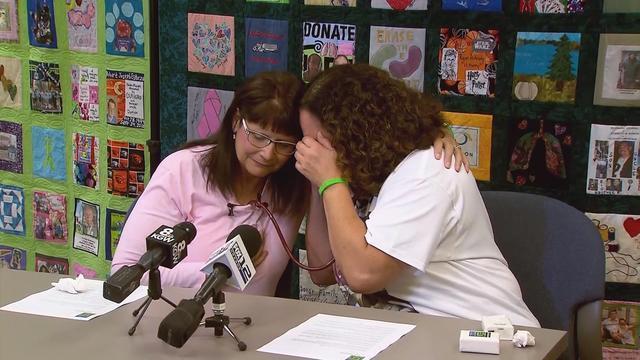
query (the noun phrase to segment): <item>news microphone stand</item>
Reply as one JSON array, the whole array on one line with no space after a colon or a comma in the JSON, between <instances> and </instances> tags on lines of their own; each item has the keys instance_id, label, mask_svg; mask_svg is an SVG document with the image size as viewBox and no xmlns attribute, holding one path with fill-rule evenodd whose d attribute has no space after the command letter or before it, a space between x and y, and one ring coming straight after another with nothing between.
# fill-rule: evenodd
<instances>
[{"instance_id":1,"label":"news microphone stand","mask_svg":"<svg viewBox=\"0 0 640 360\"><path fill-rule=\"evenodd\" d=\"M223 291L218 291L212 298L214 316L205 318L204 323L205 328L213 327L215 336L220 338L223 334L223 330L227 332L236 342L239 350L244 352L247 348L247 344L240 340L229 326L230 322L241 322L246 325L250 325L252 321L250 317L234 318L224 315L225 307L226 309L225 299L225 295Z\"/></svg>"},{"instance_id":2,"label":"news microphone stand","mask_svg":"<svg viewBox=\"0 0 640 360\"><path fill-rule=\"evenodd\" d=\"M152 301L152 300L156 300L161 299L176 309L176 305L171 301L162 295L162 290L160 272L157 266L153 268L149 270L148 283L148 295L144 302L134 311L133 311L132 315L137 317L132 327L128 330L128 334L131 336L135 333L137 326L141 320L148 308Z\"/></svg>"}]
</instances>

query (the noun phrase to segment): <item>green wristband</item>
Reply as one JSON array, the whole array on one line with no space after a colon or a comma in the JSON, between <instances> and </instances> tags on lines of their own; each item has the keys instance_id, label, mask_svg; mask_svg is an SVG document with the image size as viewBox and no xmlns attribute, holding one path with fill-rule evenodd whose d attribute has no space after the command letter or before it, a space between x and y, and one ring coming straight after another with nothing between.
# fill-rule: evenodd
<instances>
[{"instance_id":1,"label":"green wristband","mask_svg":"<svg viewBox=\"0 0 640 360\"><path fill-rule=\"evenodd\" d=\"M333 185L340 183L346 183L346 180L342 178L332 178L324 181L319 187L318 192L321 197L326 189Z\"/></svg>"}]
</instances>

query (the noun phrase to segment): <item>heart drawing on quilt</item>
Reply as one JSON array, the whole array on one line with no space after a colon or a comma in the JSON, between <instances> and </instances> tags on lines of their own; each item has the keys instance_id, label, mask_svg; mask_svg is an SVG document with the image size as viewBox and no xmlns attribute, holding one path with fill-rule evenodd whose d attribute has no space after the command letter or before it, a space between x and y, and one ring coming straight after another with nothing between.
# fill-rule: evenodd
<instances>
[{"instance_id":1,"label":"heart drawing on quilt","mask_svg":"<svg viewBox=\"0 0 640 360\"><path fill-rule=\"evenodd\" d=\"M392 9L397 10L404 10L408 7L413 3L413 0L386 0L389 5L390 5Z\"/></svg>"},{"instance_id":2,"label":"heart drawing on quilt","mask_svg":"<svg viewBox=\"0 0 640 360\"><path fill-rule=\"evenodd\" d=\"M196 23L192 29L192 42L194 46L193 55L206 67L210 69L221 65L226 62L228 56L231 51L231 29L227 23L218 24L214 24L214 29L211 29L207 23Z\"/></svg>"},{"instance_id":3,"label":"heart drawing on quilt","mask_svg":"<svg viewBox=\"0 0 640 360\"><path fill-rule=\"evenodd\" d=\"M637 236L640 232L640 218L636 219L631 218L633 217L627 217L623 222L623 226L626 231L632 238Z\"/></svg>"}]
</instances>

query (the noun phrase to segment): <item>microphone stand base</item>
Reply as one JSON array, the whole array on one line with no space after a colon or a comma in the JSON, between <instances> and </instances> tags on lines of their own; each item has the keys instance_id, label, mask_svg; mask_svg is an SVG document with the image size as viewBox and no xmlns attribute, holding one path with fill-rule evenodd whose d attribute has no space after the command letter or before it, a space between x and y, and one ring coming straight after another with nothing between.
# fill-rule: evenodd
<instances>
[{"instance_id":1,"label":"microphone stand base","mask_svg":"<svg viewBox=\"0 0 640 360\"><path fill-rule=\"evenodd\" d=\"M214 336L219 337L223 336L224 332L230 335L235 341L239 350L244 352L247 348L247 344L240 340L234 332L229 326L230 322L241 322L247 326L252 323L252 319L249 317L234 318L224 315L225 304L224 293L221 291L212 298L214 309L214 316L205 318L204 323L205 328L214 328Z\"/></svg>"},{"instance_id":2,"label":"microphone stand base","mask_svg":"<svg viewBox=\"0 0 640 360\"><path fill-rule=\"evenodd\" d=\"M133 336L139 323L144 315L149 306L153 300L159 300L149 296L147 296L144 302L135 310L132 313L133 316L136 317L135 321L132 327L128 331L128 335ZM161 295L159 299L164 300L168 304L175 308L177 307L177 305L165 297Z\"/></svg>"},{"instance_id":3,"label":"microphone stand base","mask_svg":"<svg viewBox=\"0 0 640 360\"><path fill-rule=\"evenodd\" d=\"M229 326L229 322L241 322L247 325L251 324L251 317L237 318L231 318L227 316L219 314L217 314L211 317L207 317L204 322L205 329L206 328L214 327L214 336L219 337L223 336L223 331L230 335L236 342L237 346L240 351L244 351L247 349L247 345L242 341L238 337L235 333Z\"/></svg>"},{"instance_id":4,"label":"microphone stand base","mask_svg":"<svg viewBox=\"0 0 640 360\"><path fill-rule=\"evenodd\" d=\"M149 280L148 295L144 302L135 310L133 311L132 315L136 317L135 321L133 325L128 331L128 336L133 336L139 323L147 310L152 301L160 299L164 301L175 309L177 305L167 298L162 295L162 290L159 270L156 268L149 270Z\"/></svg>"}]
</instances>

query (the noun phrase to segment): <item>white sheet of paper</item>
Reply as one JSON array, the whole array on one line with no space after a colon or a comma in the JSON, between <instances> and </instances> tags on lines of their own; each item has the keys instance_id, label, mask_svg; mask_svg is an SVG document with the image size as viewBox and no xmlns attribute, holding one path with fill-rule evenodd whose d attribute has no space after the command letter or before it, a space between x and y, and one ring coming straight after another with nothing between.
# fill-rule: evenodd
<instances>
[{"instance_id":1,"label":"white sheet of paper","mask_svg":"<svg viewBox=\"0 0 640 360\"><path fill-rule=\"evenodd\" d=\"M386 322L322 314L318 314L258 349L258 351L279 354L317 359L336 359L343 360L352 356L356 359L370 359L389 346L413 329L416 325Z\"/></svg>"},{"instance_id":2,"label":"white sheet of paper","mask_svg":"<svg viewBox=\"0 0 640 360\"><path fill-rule=\"evenodd\" d=\"M112 311L121 306L133 302L147 295L147 286L140 286L121 303L116 303L103 298L102 293L103 285L103 281L85 279L89 289L85 292L74 294L69 293L52 288L29 296L23 299L0 308L0 310L78 320L89 320Z\"/></svg>"}]
</instances>

